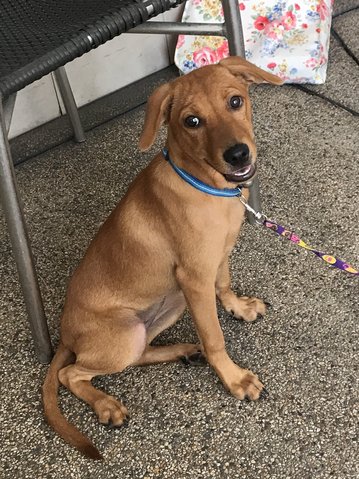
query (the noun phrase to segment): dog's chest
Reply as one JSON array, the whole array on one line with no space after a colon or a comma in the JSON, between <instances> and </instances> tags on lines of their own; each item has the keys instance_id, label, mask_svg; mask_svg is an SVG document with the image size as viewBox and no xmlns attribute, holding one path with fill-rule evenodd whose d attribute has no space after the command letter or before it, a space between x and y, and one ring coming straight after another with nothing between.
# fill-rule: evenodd
<instances>
[{"instance_id":1,"label":"dog's chest","mask_svg":"<svg viewBox=\"0 0 359 479\"><path fill-rule=\"evenodd\" d=\"M194 223L192 222L190 226L192 231L191 240L191 247L194 252L198 246L202 250L210 250L216 247L223 248L227 252L232 249L236 241L239 231L244 219L244 207L237 198L221 198L220 201L213 202L204 208L200 216L197 217L198 222ZM196 234L195 240L193 232Z\"/></svg>"},{"instance_id":2,"label":"dog's chest","mask_svg":"<svg viewBox=\"0 0 359 479\"><path fill-rule=\"evenodd\" d=\"M223 229L226 234L226 246L232 246L235 242L244 219L245 212L243 207L239 200L234 199L233 203L229 205L227 213L227 229Z\"/></svg>"}]
</instances>

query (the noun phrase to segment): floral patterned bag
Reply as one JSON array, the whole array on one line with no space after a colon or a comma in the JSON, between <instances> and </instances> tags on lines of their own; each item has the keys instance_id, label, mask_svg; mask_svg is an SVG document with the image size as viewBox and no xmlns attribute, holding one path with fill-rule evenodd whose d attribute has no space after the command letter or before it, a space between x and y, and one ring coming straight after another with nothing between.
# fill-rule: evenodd
<instances>
[{"instance_id":1,"label":"floral patterned bag","mask_svg":"<svg viewBox=\"0 0 359 479\"><path fill-rule=\"evenodd\" d=\"M316 84L325 83L330 34L331 18L333 0L270 0L263 1L253 0L239 0L239 6L243 27L246 59L252 62L258 66L279 76L287 83L311 83ZM194 36L179 35L175 55L175 63L182 72L186 73L196 68L209 64L216 63L228 55L228 42L224 37ZM210 23L223 23L223 12L220 0L187 0L184 11L183 20L187 22Z\"/></svg>"}]
</instances>

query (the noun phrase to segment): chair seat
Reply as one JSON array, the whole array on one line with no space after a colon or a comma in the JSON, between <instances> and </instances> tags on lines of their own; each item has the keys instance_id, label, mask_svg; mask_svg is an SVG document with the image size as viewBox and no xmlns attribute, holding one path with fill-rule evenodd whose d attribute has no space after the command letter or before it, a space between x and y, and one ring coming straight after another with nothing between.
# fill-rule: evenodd
<instances>
[{"instance_id":1,"label":"chair seat","mask_svg":"<svg viewBox=\"0 0 359 479\"><path fill-rule=\"evenodd\" d=\"M0 95L4 97L23 88L27 85L120 34L181 3L186 0L46 0L0 0Z\"/></svg>"}]
</instances>

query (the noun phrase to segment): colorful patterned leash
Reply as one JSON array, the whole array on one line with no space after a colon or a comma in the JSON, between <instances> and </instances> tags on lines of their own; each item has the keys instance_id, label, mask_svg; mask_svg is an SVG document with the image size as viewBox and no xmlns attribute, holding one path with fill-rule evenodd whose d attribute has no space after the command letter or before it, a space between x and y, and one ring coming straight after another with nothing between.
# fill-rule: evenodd
<instances>
[{"instance_id":1,"label":"colorful patterned leash","mask_svg":"<svg viewBox=\"0 0 359 479\"><path fill-rule=\"evenodd\" d=\"M219 189L206 184L176 165L171 159L167 148L163 148L162 153L164 157L172 167L177 174L186 182L198 190L210 195L222 197L238 197L241 202L248 211L253 214L259 224L273 231L280 236L284 237L299 246L313 253L327 263L343 271L345 271L353 275L358 276L359 272L350 265L339 259L316 250L308 245L295 234L289 230L278 224L273 221L267 219L265 215L254 210L243 196L241 187Z\"/></svg>"},{"instance_id":2,"label":"colorful patterned leash","mask_svg":"<svg viewBox=\"0 0 359 479\"><path fill-rule=\"evenodd\" d=\"M246 209L253 214L259 224L273 231L277 234L287 239L297 245L313 253L327 263L339 269L355 276L359 276L359 271L357 270L347 263L331 255L328 255L317 250L308 245L293 232L287 229L271 220L267 219L265 215L256 211L250 206L245 198L240 194L239 199Z\"/></svg>"}]
</instances>

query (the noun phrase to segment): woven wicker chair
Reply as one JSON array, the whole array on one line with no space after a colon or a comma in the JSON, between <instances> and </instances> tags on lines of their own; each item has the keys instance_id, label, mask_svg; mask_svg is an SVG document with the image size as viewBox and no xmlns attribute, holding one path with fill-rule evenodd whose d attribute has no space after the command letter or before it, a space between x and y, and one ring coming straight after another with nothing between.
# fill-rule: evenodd
<instances>
[{"instance_id":1,"label":"woven wicker chair","mask_svg":"<svg viewBox=\"0 0 359 479\"><path fill-rule=\"evenodd\" d=\"M236 0L222 0L226 24L211 25L201 24L185 24L169 22L147 22L148 19L179 5L185 0L49 0L45 2L40 0L0 0L0 194L24 297L34 343L36 354L40 362L46 363L51 359L52 349L31 250L17 187L7 134L10 124L17 91L45 75L54 71L64 103L74 131L76 141L84 141L84 134L72 92L64 68L65 64L124 32L148 33L176 33L222 35L228 38L231 55L243 55L244 50L240 18ZM259 209L258 183L251 191L252 205Z\"/></svg>"}]
</instances>

